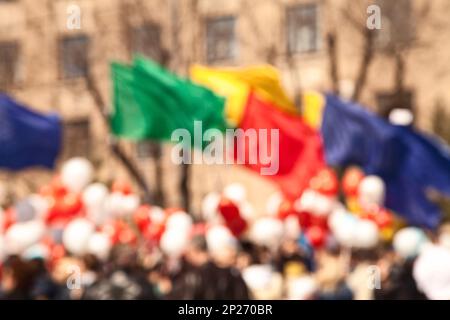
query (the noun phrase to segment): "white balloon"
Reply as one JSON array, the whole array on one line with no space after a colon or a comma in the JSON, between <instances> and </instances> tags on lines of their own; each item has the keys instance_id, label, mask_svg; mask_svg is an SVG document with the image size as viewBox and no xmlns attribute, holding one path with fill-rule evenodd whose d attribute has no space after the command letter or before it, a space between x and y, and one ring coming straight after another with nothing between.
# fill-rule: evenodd
<instances>
[{"instance_id":1,"label":"white balloon","mask_svg":"<svg viewBox=\"0 0 450 320\"><path fill-rule=\"evenodd\" d=\"M160 224L164 223L165 219L166 219L166 215L163 209L157 206L152 206L150 209L150 214L149 212L150 220L153 223Z\"/></svg>"},{"instance_id":2,"label":"white balloon","mask_svg":"<svg viewBox=\"0 0 450 320\"><path fill-rule=\"evenodd\" d=\"M166 228L169 230L176 230L177 232L184 233L188 233L192 227L193 221L191 216L184 212L178 212L171 214L168 218L166 224Z\"/></svg>"},{"instance_id":3,"label":"white balloon","mask_svg":"<svg viewBox=\"0 0 450 320\"><path fill-rule=\"evenodd\" d=\"M123 194L118 192L112 192L114 193L110 193L105 201L105 208L108 213L112 216L121 216L122 214L122 200Z\"/></svg>"},{"instance_id":4,"label":"white balloon","mask_svg":"<svg viewBox=\"0 0 450 320\"><path fill-rule=\"evenodd\" d=\"M246 284L252 291L265 290L269 289L270 287L273 275L274 274L273 269L270 265L252 265L242 270L242 276Z\"/></svg>"},{"instance_id":5,"label":"white balloon","mask_svg":"<svg viewBox=\"0 0 450 320\"><path fill-rule=\"evenodd\" d=\"M325 216L329 215L334 208L336 202L334 198L325 196L314 190L309 189L304 191L301 197L294 202L294 209L300 212L308 212L317 216Z\"/></svg>"},{"instance_id":6,"label":"white balloon","mask_svg":"<svg viewBox=\"0 0 450 320\"><path fill-rule=\"evenodd\" d=\"M247 197L247 193L245 188L242 184L238 183L233 183L227 186L226 186L223 192L223 195L228 199L232 201L237 205L241 204L245 201Z\"/></svg>"},{"instance_id":7,"label":"white balloon","mask_svg":"<svg viewBox=\"0 0 450 320\"><path fill-rule=\"evenodd\" d=\"M103 184L99 183L95 183L88 186L83 192L82 197L83 202L87 209L87 215L93 222L97 224L101 224L105 222L108 217L107 212L105 208L109 192L107 187Z\"/></svg>"},{"instance_id":8,"label":"white balloon","mask_svg":"<svg viewBox=\"0 0 450 320\"><path fill-rule=\"evenodd\" d=\"M268 199L266 205L266 210L269 216L275 217L278 215L279 209L283 201L283 195L279 192L275 192L277 193L273 193Z\"/></svg>"},{"instance_id":9,"label":"white balloon","mask_svg":"<svg viewBox=\"0 0 450 320\"><path fill-rule=\"evenodd\" d=\"M49 204L47 199L46 199L40 195L37 194L33 194L28 198L30 203L35 210L37 219L38 218L44 218L47 213L49 208Z\"/></svg>"},{"instance_id":10,"label":"white balloon","mask_svg":"<svg viewBox=\"0 0 450 320\"><path fill-rule=\"evenodd\" d=\"M61 180L64 186L66 186L70 191L80 193L92 180L94 169L92 165L88 160L84 158L79 157L77 158L73 158L67 161L63 166L61 172Z\"/></svg>"},{"instance_id":11,"label":"white balloon","mask_svg":"<svg viewBox=\"0 0 450 320\"><path fill-rule=\"evenodd\" d=\"M382 179L376 176L366 176L361 182L358 188L358 196L359 200L362 205L373 205L371 204L379 205L383 205L385 197L385 184Z\"/></svg>"},{"instance_id":12,"label":"white balloon","mask_svg":"<svg viewBox=\"0 0 450 320\"><path fill-rule=\"evenodd\" d=\"M202 205L202 213L203 217L206 221L210 221L214 219L218 216L218 208L221 198L220 194L216 192L210 192L203 198Z\"/></svg>"},{"instance_id":13,"label":"white balloon","mask_svg":"<svg viewBox=\"0 0 450 320\"><path fill-rule=\"evenodd\" d=\"M350 214L346 214L341 212L337 212L332 215L330 223L330 226L335 237L339 244L346 247L352 247L354 244L354 239L355 231L357 227L358 223L358 219Z\"/></svg>"},{"instance_id":14,"label":"white balloon","mask_svg":"<svg viewBox=\"0 0 450 320\"><path fill-rule=\"evenodd\" d=\"M70 252L75 255L83 255L87 253L88 246L90 238L94 233L95 227L93 223L86 219L82 218L78 218L70 222L66 227L63 233L62 241L66 249Z\"/></svg>"},{"instance_id":15,"label":"white balloon","mask_svg":"<svg viewBox=\"0 0 450 320\"><path fill-rule=\"evenodd\" d=\"M301 233L301 230L298 218L295 216L288 216L284 221L285 237L289 239L298 239Z\"/></svg>"},{"instance_id":16,"label":"white balloon","mask_svg":"<svg viewBox=\"0 0 450 320\"><path fill-rule=\"evenodd\" d=\"M118 192L114 192L109 195L106 200L105 205L106 211L110 214L114 216L121 217L125 217L130 215L134 213L138 208L140 204L140 198L136 195L125 195Z\"/></svg>"},{"instance_id":17,"label":"white balloon","mask_svg":"<svg viewBox=\"0 0 450 320\"><path fill-rule=\"evenodd\" d=\"M236 248L237 244L237 240L232 234L229 229L224 226L220 225L216 225L209 228L206 233L206 238L208 249L211 253L217 252L221 251L226 248Z\"/></svg>"},{"instance_id":18,"label":"white balloon","mask_svg":"<svg viewBox=\"0 0 450 320\"><path fill-rule=\"evenodd\" d=\"M123 215L126 216L132 215L135 211L139 208L140 202L139 196L132 194L128 195L124 195L122 198L122 202L121 206Z\"/></svg>"},{"instance_id":19,"label":"white balloon","mask_svg":"<svg viewBox=\"0 0 450 320\"><path fill-rule=\"evenodd\" d=\"M34 220L26 222L20 223L16 223L10 227L7 231L5 235L5 241L6 249L8 254L20 254L29 247L38 242L44 236L46 228L44 222L37 220Z\"/></svg>"},{"instance_id":20,"label":"white balloon","mask_svg":"<svg viewBox=\"0 0 450 320\"><path fill-rule=\"evenodd\" d=\"M259 245L266 246L274 250L280 243L282 239L284 231L284 227L282 222L278 219L268 217L264 217L254 222L251 227L249 232L249 236L252 241Z\"/></svg>"},{"instance_id":21,"label":"white balloon","mask_svg":"<svg viewBox=\"0 0 450 320\"><path fill-rule=\"evenodd\" d=\"M316 200L316 193L314 190L308 189L302 193L301 197L294 202L294 209L299 212L311 212L313 211Z\"/></svg>"},{"instance_id":22,"label":"white balloon","mask_svg":"<svg viewBox=\"0 0 450 320\"><path fill-rule=\"evenodd\" d=\"M87 247L87 253L89 253L95 255L98 259L102 260L106 260L108 258L112 245L111 241L108 235L105 234L100 232L95 232L89 239Z\"/></svg>"},{"instance_id":23,"label":"white balloon","mask_svg":"<svg viewBox=\"0 0 450 320\"><path fill-rule=\"evenodd\" d=\"M379 238L379 233L377 225L373 222L368 220L359 220L356 225L354 232L353 239L353 247L358 248L365 249L369 249L373 248L378 244Z\"/></svg>"},{"instance_id":24,"label":"white balloon","mask_svg":"<svg viewBox=\"0 0 450 320\"><path fill-rule=\"evenodd\" d=\"M88 207L95 207L103 205L109 193L108 189L104 184L100 183L93 183L88 186L84 191L82 195L82 199L84 204Z\"/></svg>"},{"instance_id":25,"label":"white balloon","mask_svg":"<svg viewBox=\"0 0 450 320\"><path fill-rule=\"evenodd\" d=\"M251 221L255 219L255 210L253 206L250 202L246 201L245 201L239 206L239 210L242 218L247 221Z\"/></svg>"},{"instance_id":26,"label":"white balloon","mask_svg":"<svg viewBox=\"0 0 450 320\"><path fill-rule=\"evenodd\" d=\"M317 216L321 216L322 217L327 216L332 212L334 207L335 201L333 198L322 195L318 192L316 195L316 200L313 206L311 213Z\"/></svg>"},{"instance_id":27,"label":"white balloon","mask_svg":"<svg viewBox=\"0 0 450 320\"><path fill-rule=\"evenodd\" d=\"M444 247L428 244L430 245L425 246L415 262L413 268L413 276L419 289L424 292L428 299L437 300L450 300L450 250Z\"/></svg>"},{"instance_id":28,"label":"white balloon","mask_svg":"<svg viewBox=\"0 0 450 320\"><path fill-rule=\"evenodd\" d=\"M402 126L408 126L412 124L414 120L414 118L413 114L410 110L401 108L397 108L392 110L389 114L389 120L391 124Z\"/></svg>"},{"instance_id":29,"label":"white balloon","mask_svg":"<svg viewBox=\"0 0 450 320\"><path fill-rule=\"evenodd\" d=\"M312 299L319 287L316 281L313 277L307 276L303 276L292 280L288 282L287 288L288 294L288 299L293 300L307 300Z\"/></svg>"},{"instance_id":30,"label":"white balloon","mask_svg":"<svg viewBox=\"0 0 450 320\"><path fill-rule=\"evenodd\" d=\"M393 241L393 246L395 250L401 257L405 258L409 258L417 256L425 245L429 242L425 234L421 229L413 227L408 227L403 229L402 229L395 234Z\"/></svg>"},{"instance_id":31,"label":"white balloon","mask_svg":"<svg viewBox=\"0 0 450 320\"><path fill-rule=\"evenodd\" d=\"M188 244L188 234L180 233L176 230L169 230L171 229L165 231L161 238L160 245L162 251L166 254L171 257L180 257L184 252Z\"/></svg>"}]
</instances>

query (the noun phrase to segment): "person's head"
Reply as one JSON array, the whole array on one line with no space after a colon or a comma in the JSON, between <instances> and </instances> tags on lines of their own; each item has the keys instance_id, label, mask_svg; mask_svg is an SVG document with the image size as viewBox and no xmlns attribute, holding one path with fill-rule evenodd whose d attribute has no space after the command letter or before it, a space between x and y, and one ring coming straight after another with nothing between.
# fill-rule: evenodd
<instances>
[{"instance_id":1,"label":"person's head","mask_svg":"<svg viewBox=\"0 0 450 320\"><path fill-rule=\"evenodd\" d=\"M206 263L208 260L207 243L205 237L201 236L196 236L191 239L189 244L186 250L185 255L186 260L191 264L195 266L200 266Z\"/></svg>"},{"instance_id":2,"label":"person's head","mask_svg":"<svg viewBox=\"0 0 450 320\"><path fill-rule=\"evenodd\" d=\"M26 292L31 286L33 282L33 274L32 269L29 263L17 256L10 256L3 262L2 279L1 286L4 292L10 292L16 290Z\"/></svg>"},{"instance_id":3,"label":"person's head","mask_svg":"<svg viewBox=\"0 0 450 320\"><path fill-rule=\"evenodd\" d=\"M110 264L113 269L130 270L134 270L138 268L138 262L136 250L135 250L130 247L126 245L119 245L114 247L111 251L110 258Z\"/></svg>"}]
</instances>

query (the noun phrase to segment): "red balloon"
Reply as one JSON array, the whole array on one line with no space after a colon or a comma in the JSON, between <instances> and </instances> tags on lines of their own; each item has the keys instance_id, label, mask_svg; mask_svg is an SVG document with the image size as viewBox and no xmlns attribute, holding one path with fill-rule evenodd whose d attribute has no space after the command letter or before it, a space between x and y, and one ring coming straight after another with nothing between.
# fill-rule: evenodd
<instances>
[{"instance_id":1,"label":"red balloon","mask_svg":"<svg viewBox=\"0 0 450 320\"><path fill-rule=\"evenodd\" d=\"M226 222L233 221L234 219L238 219L241 218L239 208L231 201L225 198L222 198L219 204L219 211Z\"/></svg>"},{"instance_id":2,"label":"red balloon","mask_svg":"<svg viewBox=\"0 0 450 320\"><path fill-rule=\"evenodd\" d=\"M357 167L349 167L345 172L343 177L342 180L342 188L345 195L350 196L356 196L358 193L358 188L360 183L364 177L364 172L360 169Z\"/></svg>"},{"instance_id":3,"label":"red balloon","mask_svg":"<svg viewBox=\"0 0 450 320\"><path fill-rule=\"evenodd\" d=\"M117 244L119 241L119 236L121 231L124 227L124 222L123 222L119 220L112 220L102 225L100 229L101 232L104 233L109 236L110 240L113 245Z\"/></svg>"},{"instance_id":4,"label":"red balloon","mask_svg":"<svg viewBox=\"0 0 450 320\"><path fill-rule=\"evenodd\" d=\"M113 182L112 189L111 187L112 192L116 192L124 194L124 195L128 195L132 193L132 186L127 181L121 180L117 180Z\"/></svg>"},{"instance_id":5,"label":"red balloon","mask_svg":"<svg viewBox=\"0 0 450 320\"><path fill-rule=\"evenodd\" d=\"M236 218L226 223L227 226L231 232L235 237L239 237L246 229L247 227L247 223L244 219L240 218Z\"/></svg>"},{"instance_id":6,"label":"red balloon","mask_svg":"<svg viewBox=\"0 0 450 320\"><path fill-rule=\"evenodd\" d=\"M374 217L374 221L380 229L391 226L393 223L393 215L387 210L383 208L381 208Z\"/></svg>"},{"instance_id":7,"label":"red balloon","mask_svg":"<svg viewBox=\"0 0 450 320\"><path fill-rule=\"evenodd\" d=\"M16 214L14 209L12 208L8 208L10 209L5 210L3 214L3 225L1 229L0 227L0 231L2 229L4 232L11 226L16 222Z\"/></svg>"},{"instance_id":8,"label":"red balloon","mask_svg":"<svg viewBox=\"0 0 450 320\"><path fill-rule=\"evenodd\" d=\"M151 241L157 242L157 244L160 240L165 231L165 225L163 224L157 224L151 223L143 233L143 237L148 240Z\"/></svg>"},{"instance_id":9,"label":"red balloon","mask_svg":"<svg viewBox=\"0 0 450 320\"><path fill-rule=\"evenodd\" d=\"M125 228L120 231L118 240L119 240L120 243L130 245L135 245L137 242L137 236L135 232L127 225Z\"/></svg>"},{"instance_id":10,"label":"red balloon","mask_svg":"<svg viewBox=\"0 0 450 320\"><path fill-rule=\"evenodd\" d=\"M311 179L310 184L310 188L324 195L331 196L336 196L339 190L339 182L336 174L332 168L326 168L319 171L317 175Z\"/></svg>"},{"instance_id":11,"label":"red balloon","mask_svg":"<svg viewBox=\"0 0 450 320\"><path fill-rule=\"evenodd\" d=\"M133 217L134 222L140 231L142 232L147 229L151 221L150 220L150 210L151 210L150 206L146 205L141 205L134 214Z\"/></svg>"},{"instance_id":12,"label":"red balloon","mask_svg":"<svg viewBox=\"0 0 450 320\"><path fill-rule=\"evenodd\" d=\"M321 228L317 226L313 226L306 231L306 236L310 243L314 248L319 248L324 246L326 241L326 235L327 237L326 231Z\"/></svg>"},{"instance_id":13,"label":"red balloon","mask_svg":"<svg viewBox=\"0 0 450 320\"><path fill-rule=\"evenodd\" d=\"M320 228L323 230L328 230L328 217L312 215L310 217L310 226L313 227L315 226Z\"/></svg>"},{"instance_id":14,"label":"red balloon","mask_svg":"<svg viewBox=\"0 0 450 320\"><path fill-rule=\"evenodd\" d=\"M65 223L80 214L83 208L83 204L80 195L73 193L68 193L63 196L51 198L49 211L46 219L47 223L53 223L60 222Z\"/></svg>"},{"instance_id":15,"label":"red balloon","mask_svg":"<svg viewBox=\"0 0 450 320\"><path fill-rule=\"evenodd\" d=\"M310 227L312 224L312 215L306 212L301 212L299 213L298 214L299 222L302 229L306 229Z\"/></svg>"}]
</instances>

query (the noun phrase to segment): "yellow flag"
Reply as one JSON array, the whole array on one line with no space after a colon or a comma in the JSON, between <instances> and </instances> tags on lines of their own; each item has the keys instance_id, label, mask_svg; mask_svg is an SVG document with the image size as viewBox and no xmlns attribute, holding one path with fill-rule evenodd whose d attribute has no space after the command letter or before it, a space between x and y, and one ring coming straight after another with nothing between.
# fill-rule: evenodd
<instances>
[{"instance_id":1,"label":"yellow flag","mask_svg":"<svg viewBox=\"0 0 450 320\"><path fill-rule=\"evenodd\" d=\"M255 66L251 67L234 69L220 68L211 68L195 65L191 69L191 77L193 81L206 86L218 94L227 98L226 111L227 119L235 125L239 124L243 115L249 92L252 90L257 94L260 99L265 100L272 103L282 110L289 113L299 113L295 105L285 93L282 87L279 75L276 69L268 65Z\"/></svg>"},{"instance_id":2,"label":"yellow flag","mask_svg":"<svg viewBox=\"0 0 450 320\"><path fill-rule=\"evenodd\" d=\"M304 91L302 98L302 113L303 117L307 124L309 124L312 128L319 129L321 125L325 102L324 96L321 93L313 91Z\"/></svg>"}]
</instances>

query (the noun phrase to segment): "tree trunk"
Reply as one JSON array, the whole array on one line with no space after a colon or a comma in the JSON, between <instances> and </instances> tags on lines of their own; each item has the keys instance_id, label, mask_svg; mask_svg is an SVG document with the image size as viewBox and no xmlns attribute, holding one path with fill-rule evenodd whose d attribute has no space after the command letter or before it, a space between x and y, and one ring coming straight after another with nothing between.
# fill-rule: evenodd
<instances>
[{"instance_id":1,"label":"tree trunk","mask_svg":"<svg viewBox=\"0 0 450 320\"><path fill-rule=\"evenodd\" d=\"M338 66L337 49L336 45L337 41L337 37L335 33L329 33L327 36L328 49L329 59L330 73L330 77L332 82L332 86L334 94L339 95L339 83Z\"/></svg>"},{"instance_id":2,"label":"tree trunk","mask_svg":"<svg viewBox=\"0 0 450 320\"><path fill-rule=\"evenodd\" d=\"M358 76L356 81L355 90L352 99L353 101L358 102L361 96L363 90L366 84L367 77L370 66L374 56L374 38L372 30L367 29L365 32L365 44L363 58L362 58Z\"/></svg>"}]
</instances>

